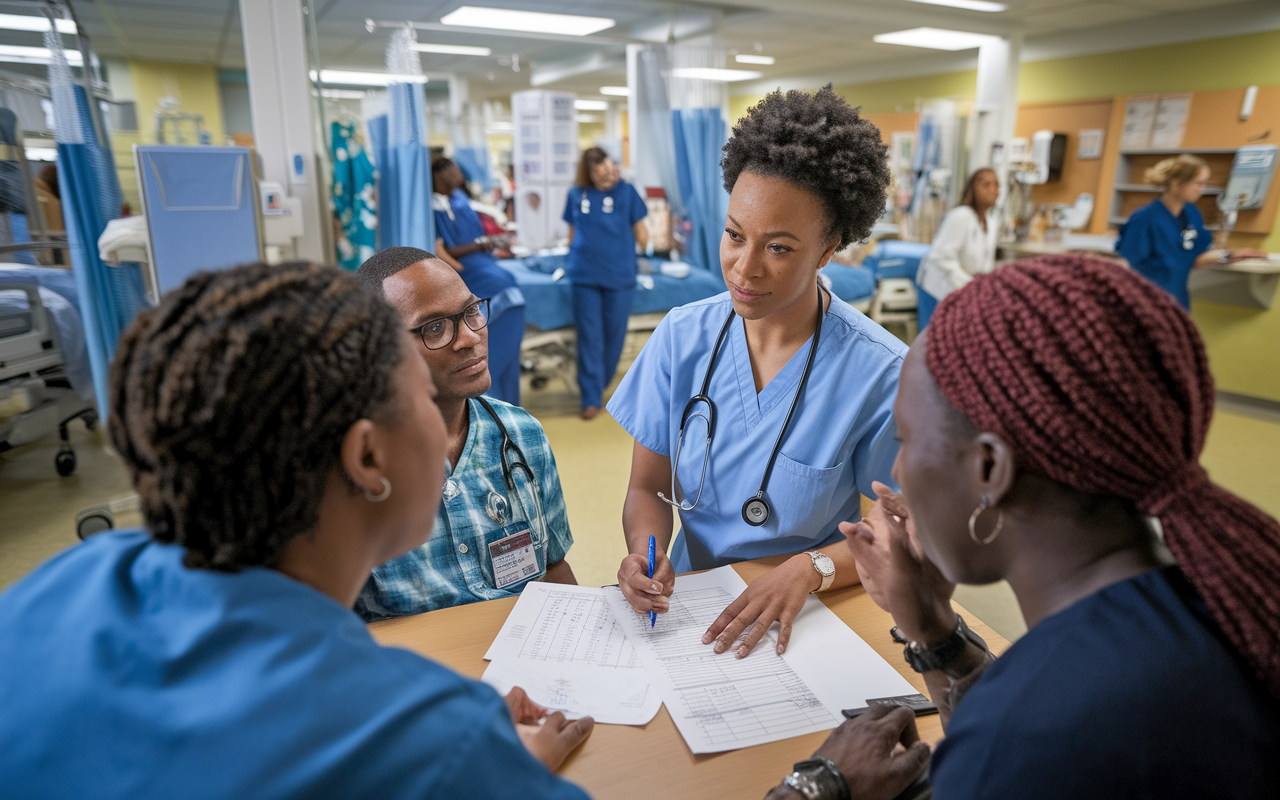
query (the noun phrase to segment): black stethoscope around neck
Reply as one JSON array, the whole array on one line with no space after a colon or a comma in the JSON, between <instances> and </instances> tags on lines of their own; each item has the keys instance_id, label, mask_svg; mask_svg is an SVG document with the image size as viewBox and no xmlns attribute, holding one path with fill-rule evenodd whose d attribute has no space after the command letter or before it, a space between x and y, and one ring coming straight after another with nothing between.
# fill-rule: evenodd
<instances>
[{"instance_id":1,"label":"black stethoscope around neck","mask_svg":"<svg viewBox=\"0 0 1280 800\"><path fill-rule=\"evenodd\" d=\"M672 468L671 500L659 492L658 497L668 504L684 511L691 511L697 507L704 486L706 470L716 426L717 408L709 396L709 387L721 347L736 316L732 306L720 331L707 368L700 392L688 401L682 414L678 441ZM764 496L770 476L786 434L810 375L819 344L824 314L823 287L818 285L819 304L814 334L799 384L769 458L757 493L744 502L741 512L743 520L749 525L759 527L771 517L771 508ZM686 505L685 501L677 498L677 474L686 426L691 418L703 418L707 427L706 446L698 490L692 504ZM699 409L700 404L706 405L706 414Z\"/></svg>"}]
</instances>

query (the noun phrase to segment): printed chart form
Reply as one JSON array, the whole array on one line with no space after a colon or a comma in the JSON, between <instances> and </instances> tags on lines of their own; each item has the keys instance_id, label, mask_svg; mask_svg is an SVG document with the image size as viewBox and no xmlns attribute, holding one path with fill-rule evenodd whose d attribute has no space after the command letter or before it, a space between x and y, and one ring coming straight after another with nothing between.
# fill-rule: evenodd
<instances>
[{"instance_id":1,"label":"printed chart form","mask_svg":"<svg viewBox=\"0 0 1280 800\"><path fill-rule=\"evenodd\" d=\"M647 618L635 614L615 587L604 590L652 681L691 751L696 754L726 751L835 728L842 719L840 709L865 705L866 698L914 693L912 687L818 600L816 609L807 604L801 616L808 616L804 632L811 640L808 654L797 661L790 646L788 655L777 655L775 631L768 631L748 657L737 659L732 648L719 656L700 638L723 610L746 586L729 566L705 573L678 577L669 612L658 616L657 625L650 629ZM850 646L855 642L870 652L879 664L853 657Z\"/></svg>"},{"instance_id":2,"label":"printed chart form","mask_svg":"<svg viewBox=\"0 0 1280 800\"><path fill-rule=\"evenodd\" d=\"M600 588L534 583L527 585L484 658L491 662L481 679L503 693L518 685L536 702L572 718L589 715L603 724L643 725L652 720L662 702Z\"/></svg>"}]
</instances>

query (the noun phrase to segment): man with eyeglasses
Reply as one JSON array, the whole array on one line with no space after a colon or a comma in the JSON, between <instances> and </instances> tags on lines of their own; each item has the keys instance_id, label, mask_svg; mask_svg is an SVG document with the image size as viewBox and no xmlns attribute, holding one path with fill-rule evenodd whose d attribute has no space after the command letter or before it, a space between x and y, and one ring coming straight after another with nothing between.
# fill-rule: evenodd
<instances>
[{"instance_id":1,"label":"man with eyeglasses","mask_svg":"<svg viewBox=\"0 0 1280 800\"><path fill-rule=\"evenodd\" d=\"M484 395L492 387L488 361L489 299L476 297L455 270L425 250L394 246L376 254L359 267L356 278L379 291L399 313L423 358L428 362L437 391L436 402L444 418L449 439L447 478L432 537L425 544L375 569L356 603L356 611L367 620L384 619L517 594L532 580L573 584L577 582L565 557L573 542L555 461L541 424L524 409Z\"/></svg>"}]
</instances>

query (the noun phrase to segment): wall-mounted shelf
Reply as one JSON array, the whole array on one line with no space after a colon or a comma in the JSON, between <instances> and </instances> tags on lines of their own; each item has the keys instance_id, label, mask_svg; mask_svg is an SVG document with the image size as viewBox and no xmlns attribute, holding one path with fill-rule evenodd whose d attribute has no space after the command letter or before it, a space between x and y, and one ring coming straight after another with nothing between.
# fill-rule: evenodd
<instances>
[{"instance_id":1,"label":"wall-mounted shelf","mask_svg":"<svg viewBox=\"0 0 1280 800\"><path fill-rule=\"evenodd\" d=\"M1188 282L1188 287L1193 298L1200 301L1263 309L1269 309L1272 305L1277 286L1280 281L1280 262L1267 259L1247 259L1233 264L1213 265L1192 270Z\"/></svg>"},{"instance_id":2,"label":"wall-mounted shelf","mask_svg":"<svg viewBox=\"0 0 1280 800\"><path fill-rule=\"evenodd\" d=\"M1121 191L1151 193L1162 193L1164 189L1158 186L1147 184L1117 184L1114 190ZM1204 187L1202 194L1207 195L1218 195L1222 193L1224 189L1223 187Z\"/></svg>"},{"instance_id":3,"label":"wall-mounted shelf","mask_svg":"<svg viewBox=\"0 0 1280 800\"><path fill-rule=\"evenodd\" d=\"M1121 150L1119 155L1163 155L1172 156L1186 153L1195 155L1234 154L1238 148L1179 148L1175 149L1143 149Z\"/></svg>"}]
</instances>

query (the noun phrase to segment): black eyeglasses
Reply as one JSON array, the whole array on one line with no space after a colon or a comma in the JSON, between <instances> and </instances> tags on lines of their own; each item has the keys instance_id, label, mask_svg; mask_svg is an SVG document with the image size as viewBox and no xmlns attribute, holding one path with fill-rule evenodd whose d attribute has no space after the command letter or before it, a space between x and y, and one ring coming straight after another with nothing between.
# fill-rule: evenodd
<instances>
[{"instance_id":1,"label":"black eyeglasses","mask_svg":"<svg viewBox=\"0 0 1280 800\"><path fill-rule=\"evenodd\" d=\"M459 321L464 322L471 331L479 331L487 326L489 319L490 299L486 298L475 301L458 314L431 320L408 331L419 336L427 350L437 350L450 346L456 339Z\"/></svg>"}]
</instances>

